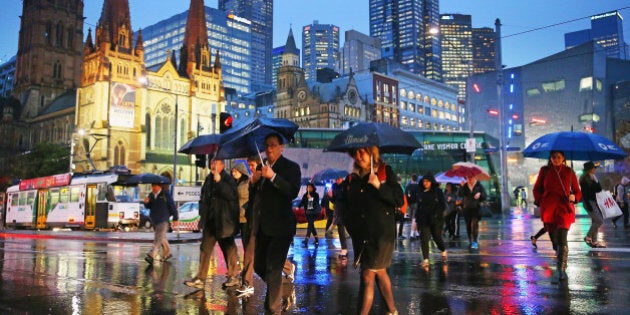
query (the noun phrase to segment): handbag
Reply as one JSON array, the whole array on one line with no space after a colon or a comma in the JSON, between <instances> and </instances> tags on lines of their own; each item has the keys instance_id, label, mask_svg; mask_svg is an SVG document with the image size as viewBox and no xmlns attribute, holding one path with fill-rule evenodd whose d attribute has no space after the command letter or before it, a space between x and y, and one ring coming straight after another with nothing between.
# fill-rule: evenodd
<instances>
[{"instance_id":1,"label":"handbag","mask_svg":"<svg viewBox=\"0 0 630 315\"><path fill-rule=\"evenodd\" d=\"M602 214L605 219L614 218L622 215L622 211L616 201L614 200L610 191L604 190L597 193L596 192L596 196L597 204Z\"/></svg>"}]
</instances>

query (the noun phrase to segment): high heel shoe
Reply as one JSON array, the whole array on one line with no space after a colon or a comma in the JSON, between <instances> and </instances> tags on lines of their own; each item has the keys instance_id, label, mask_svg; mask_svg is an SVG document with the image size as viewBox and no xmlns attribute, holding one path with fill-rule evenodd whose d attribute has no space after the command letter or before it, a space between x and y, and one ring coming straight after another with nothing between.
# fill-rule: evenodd
<instances>
[{"instance_id":1,"label":"high heel shoe","mask_svg":"<svg viewBox=\"0 0 630 315\"><path fill-rule=\"evenodd\" d=\"M536 245L537 240L534 236L530 236L530 239L533 247L536 248L537 248L537 243Z\"/></svg>"},{"instance_id":2,"label":"high heel shoe","mask_svg":"<svg viewBox=\"0 0 630 315\"><path fill-rule=\"evenodd\" d=\"M320 245L319 244L318 239L319 238L315 237L314 244L316 246Z\"/></svg>"}]
</instances>

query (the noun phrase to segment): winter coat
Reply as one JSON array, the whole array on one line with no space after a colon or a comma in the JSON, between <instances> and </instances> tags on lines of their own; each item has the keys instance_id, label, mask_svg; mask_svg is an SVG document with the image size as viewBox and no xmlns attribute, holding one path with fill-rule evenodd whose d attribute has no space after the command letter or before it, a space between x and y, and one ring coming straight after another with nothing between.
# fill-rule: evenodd
<instances>
[{"instance_id":1,"label":"winter coat","mask_svg":"<svg viewBox=\"0 0 630 315\"><path fill-rule=\"evenodd\" d=\"M233 177L223 170L220 175L221 178L219 182L214 182L214 175L211 173L207 176L201 190L201 199L199 205L200 219L199 226L205 228L209 228L211 233L218 238L224 238L233 236L238 232L239 214L239 210L237 186Z\"/></svg>"},{"instance_id":2,"label":"winter coat","mask_svg":"<svg viewBox=\"0 0 630 315\"><path fill-rule=\"evenodd\" d=\"M156 198L152 191L148 197L149 201L145 205L146 208L150 209L150 220L153 225L164 222L168 222L170 217L172 216L174 221L178 221L178 212L176 208L175 204L170 194L166 193L164 190L160 190Z\"/></svg>"},{"instance_id":3,"label":"winter coat","mask_svg":"<svg viewBox=\"0 0 630 315\"><path fill-rule=\"evenodd\" d=\"M535 184L533 189L535 204L540 206L541 219L544 224L552 224L561 229L569 229L572 223L575 222L575 215L574 206L569 202L568 195L572 192L575 196L575 202L579 202L582 198L582 193L576 176L572 169L565 165L557 167L551 166L543 166L540 170Z\"/></svg>"},{"instance_id":4,"label":"winter coat","mask_svg":"<svg viewBox=\"0 0 630 315\"><path fill-rule=\"evenodd\" d=\"M580 178L579 181L580 188L582 192L582 202L584 207L586 211L590 212L594 210L592 206L597 205L596 198L596 193L601 192L602 188L601 184L593 179L589 173L585 171Z\"/></svg>"},{"instance_id":5,"label":"winter coat","mask_svg":"<svg viewBox=\"0 0 630 315\"><path fill-rule=\"evenodd\" d=\"M300 205L304 208L305 212L305 215L319 215L321 211L320 202L319 196L317 192L313 191L312 194L313 199L312 208L307 207L309 206L308 193L304 193L304 194L301 200Z\"/></svg>"},{"instance_id":6,"label":"winter coat","mask_svg":"<svg viewBox=\"0 0 630 315\"><path fill-rule=\"evenodd\" d=\"M239 207L239 223L247 223L246 210L247 204L249 200L249 182L247 177L243 176L237 184L238 201Z\"/></svg>"},{"instance_id":7,"label":"winter coat","mask_svg":"<svg viewBox=\"0 0 630 315\"><path fill-rule=\"evenodd\" d=\"M350 174L342 184L341 199L337 202L342 204L343 210L343 222L353 240L355 264L360 258L361 269L382 269L388 267L391 263L396 238L395 215L395 208L402 206L404 195L401 187L396 180L396 176L390 167L383 164L377 171L381 184L379 189L368 183L369 174L361 177L356 173Z\"/></svg>"},{"instance_id":8,"label":"winter coat","mask_svg":"<svg viewBox=\"0 0 630 315\"><path fill-rule=\"evenodd\" d=\"M421 224L434 224L441 225L443 222L443 214L446 207L444 195L434 177L430 175L425 175L420 182L421 187L418 193L418 205L415 217L417 223ZM426 179L431 180L431 186L429 190L425 190L421 182Z\"/></svg>"},{"instance_id":9,"label":"winter coat","mask_svg":"<svg viewBox=\"0 0 630 315\"><path fill-rule=\"evenodd\" d=\"M462 200L462 209L464 213L471 212L479 212L481 206L481 202L485 201L487 197L485 190L478 180L471 190L466 182L465 182L459 190L458 195ZM474 196L478 193L480 193L480 198L475 200Z\"/></svg>"}]
</instances>

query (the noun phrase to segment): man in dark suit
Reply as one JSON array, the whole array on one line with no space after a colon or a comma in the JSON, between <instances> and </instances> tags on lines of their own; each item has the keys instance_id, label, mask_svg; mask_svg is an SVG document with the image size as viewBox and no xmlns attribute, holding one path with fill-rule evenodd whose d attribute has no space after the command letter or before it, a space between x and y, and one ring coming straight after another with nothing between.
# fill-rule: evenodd
<instances>
[{"instance_id":1,"label":"man in dark suit","mask_svg":"<svg viewBox=\"0 0 630 315\"><path fill-rule=\"evenodd\" d=\"M296 198L300 190L301 173L299 165L282 156L284 145L283 138L278 134L273 133L267 136L264 143L267 160L261 171L262 176L260 190L256 195L254 210L258 212L259 226L256 237L254 267L257 274L264 280L267 285L265 304L267 311L273 314L280 314L282 310L282 271L292 240L296 233L296 224L295 217L292 211L292 200Z\"/></svg>"},{"instance_id":2,"label":"man in dark suit","mask_svg":"<svg viewBox=\"0 0 630 315\"><path fill-rule=\"evenodd\" d=\"M203 289L207 278L214 245L218 242L224 257L227 268L227 281L222 284L226 287L240 285L237 248L234 237L237 231L239 212L237 186L234 178L224 170L225 166L224 161L214 159L211 163L211 172L207 177L202 187L199 207L200 219L199 226L204 228L200 248L199 266L197 275L190 280L185 281L185 285L192 287Z\"/></svg>"}]
</instances>

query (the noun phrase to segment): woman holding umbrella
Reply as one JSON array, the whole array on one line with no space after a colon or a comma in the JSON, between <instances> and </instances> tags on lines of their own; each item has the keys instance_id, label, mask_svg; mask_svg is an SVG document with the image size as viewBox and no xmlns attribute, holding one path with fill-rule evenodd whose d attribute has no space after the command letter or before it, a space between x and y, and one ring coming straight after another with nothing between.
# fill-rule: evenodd
<instances>
[{"instance_id":1,"label":"woman holding umbrella","mask_svg":"<svg viewBox=\"0 0 630 315\"><path fill-rule=\"evenodd\" d=\"M572 169L567 166L563 151L551 151L548 164L540 169L536 182L533 189L535 204L540 205L541 218L545 227L549 234L553 244L556 249L558 275L560 280L565 280L567 276L566 272L568 253L567 235L571 225L575 220L575 216L574 203L578 202L582 197L582 193L576 176Z\"/></svg>"},{"instance_id":2,"label":"woman holding umbrella","mask_svg":"<svg viewBox=\"0 0 630 315\"><path fill-rule=\"evenodd\" d=\"M396 233L394 217L395 207L402 205L403 192L392 169L381 160L379 148L374 146L355 149L350 149L349 154L354 160L354 170L342 184L342 194L340 202L344 210L344 221L352 239L355 250L354 256L355 266L360 265L361 272L360 287L359 314L369 314L373 301L374 287L376 283L384 300L389 314L397 314L390 279L386 269L391 264L396 238Z\"/></svg>"}]
</instances>

